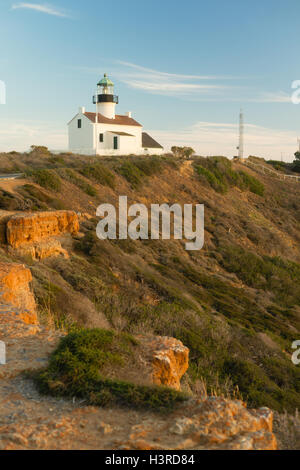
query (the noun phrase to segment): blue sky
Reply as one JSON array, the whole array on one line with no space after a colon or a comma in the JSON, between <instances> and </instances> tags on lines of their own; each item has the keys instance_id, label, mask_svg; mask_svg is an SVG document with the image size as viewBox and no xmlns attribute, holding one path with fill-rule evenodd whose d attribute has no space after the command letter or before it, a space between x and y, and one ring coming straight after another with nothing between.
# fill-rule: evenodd
<instances>
[{"instance_id":1,"label":"blue sky","mask_svg":"<svg viewBox=\"0 0 300 470\"><path fill-rule=\"evenodd\" d=\"M37 2L20 2L12 0L1 0L0 9L0 80L6 84L6 104L0 104L0 150L27 150L31 144L43 144L52 149L65 149L67 145L67 123L76 113L79 105L93 111L91 99L96 83L104 72L108 73L115 83L115 92L120 96L119 115L131 109L135 118L164 145L191 145L202 155L222 154L230 156L236 154L238 116L240 107L244 109L246 123L245 152L270 158L290 160L297 147L297 137L300 133L300 106L291 103L292 81L300 79L298 56L300 5L299 0L220 0L180 2L176 0L118 0L107 2L101 0Z\"/></svg>"}]
</instances>

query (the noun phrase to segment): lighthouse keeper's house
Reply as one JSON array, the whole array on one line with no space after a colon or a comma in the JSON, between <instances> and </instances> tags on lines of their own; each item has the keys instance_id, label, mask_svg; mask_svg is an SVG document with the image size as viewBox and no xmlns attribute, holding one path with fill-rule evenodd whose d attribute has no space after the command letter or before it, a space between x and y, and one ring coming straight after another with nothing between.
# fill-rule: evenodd
<instances>
[{"instance_id":1,"label":"lighthouse keeper's house","mask_svg":"<svg viewBox=\"0 0 300 470\"><path fill-rule=\"evenodd\" d=\"M132 117L130 111L125 115L121 115L115 114L116 103L118 104L118 96L114 95L114 84L105 74L103 79L97 85L97 93L93 98L93 102L96 107L96 112L86 112L85 107L80 107L77 115L68 123L69 145L69 150L74 153L89 155L129 155L133 154L138 155L158 155L163 153L163 147L153 139L150 135L143 131L143 127Z\"/></svg>"}]
</instances>

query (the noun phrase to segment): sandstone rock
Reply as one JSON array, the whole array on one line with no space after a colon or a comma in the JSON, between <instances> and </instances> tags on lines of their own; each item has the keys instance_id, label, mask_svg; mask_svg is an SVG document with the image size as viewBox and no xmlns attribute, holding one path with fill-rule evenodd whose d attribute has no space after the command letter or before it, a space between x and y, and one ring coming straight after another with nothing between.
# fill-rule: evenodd
<instances>
[{"instance_id":1,"label":"sandstone rock","mask_svg":"<svg viewBox=\"0 0 300 470\"><path fill-rule=\"evenodd\" d=\"M4 211L5 210L0 210L0 242L1 244L5 244L7 243L6 236L6 228L8 220L14 215L14 212Z\"/></svg>"},{"instance_id":2,"label":"sandstone rock","mask_svg":"<svg viewBox=\"0 0 300 470\"><path fill-rule=\"evenodd\" d=\"M54 211L52 212L43 212L15 215L8 220L6 227L6 235L7 243L14 248L17 248L25 244L30 243L40 242L45 239L61 235L65 233L76 234L79 230L79 226L78 217L74 211Z\"/></svg>"},{"instance_id":3,"label":"sandstone rock","mask_svg":"<svg viewBox=\"0 0 300 470\"><path fill-rule=\"evenodd\" d=\"M69 254L61 245L60 241L54 238L52 239L48 239L39 243L28 243L19 247L17 250L10 248L19 255L24 256L28 255L35 260L40 260L51 257L63 256L65 259L69 259Z\"/></svg>"},{"instance_id":4,"label":"sandstone rock","mask_svg":"<svg viewBox=\"0 0 300 470\"><path fill-rule=\"evenodd\" d=\"M102 422L99 425L99 431L100 431L104 434L111 434L113 432L113 428L109 424Z\"/></svg>"},{"instance_id":5,"label":"sandstone rock","mask_svg":"<svg viewBox=\"0 0 300 470\"><path fill-rule=\"evenodd\" d=\"M184 346L181 341L174 338L167 337L137 336L144 349L144 359L151 371L151 382L157 385L164 385L180 391L180 380L188 368L189 353L189 349Z\"/></svg>"},{"instance_id":6,"label":"sandstone rock","mask_svg":"<svg viewBox=\"0 0 300 470\"><path fill-rule=\"evenodd\" d=\"M2 263L0 265L0 300L2 304L7 303L9 308L11 305L17 307L16 312L23 321L28 324L37 324L37 319L36 306L33 294L30 289L29 283L32 281L32 276L30 270L23 265L18 264Z\"/></svg>"},{"instance_id":7,"label":"sandstone rock","mask_svg":"<svg viewBox=\"0 0 300 470\"><path fill-rule=\"evenodd\" d=\"M242 402L213 397L209 397L204 401L192 399L178 408L176 412L166 417L164 422L154 423L152 427L145 423L139 426L139 435L129 432L129 441L118 443L118 449L139 450L159 449L169 450L277 450L277 444L276 439L272 432L273 414L268 408L262 408L258 410L248 410ZM157 444L157 436L161 438ZM135 425L131 430L135 431Z\"/></svg>"},{"instance_id":8,"label":"sandstone rock","mask_svg":"<svg viewBox=\"0 0 300 470\"><path fill-rule=\"evenodd\" d=\"M28 445L28 440L22 435L18 433L12 433L14 434L9 434L2 436L3 439L8 441L12 441L12 442L20 445L24 447Z\"/></svg>"}]
</instances>

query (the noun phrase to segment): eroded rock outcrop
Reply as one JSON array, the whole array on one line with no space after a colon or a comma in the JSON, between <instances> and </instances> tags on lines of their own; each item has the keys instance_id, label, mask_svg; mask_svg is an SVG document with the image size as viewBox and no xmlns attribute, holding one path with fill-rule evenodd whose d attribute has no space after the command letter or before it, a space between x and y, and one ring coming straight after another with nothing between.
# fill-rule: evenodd
<instances>
[{"instance_id":1,"label":"eroded rock outcrop","mask_svg":"<svg viewBox=\"0 0 300 470\"><path fill-rule=\"evenodd\" d=\"M40 260L51 257L63 256L66 259L70 258L68 252L62 247L61 242L57 239L54 238L50 239L50 238L37 243L27 243L21 246L16 250L18 255L24 256L28 255L35 260Z\"/></svg>"},{"instance_id":2,"label":"eroded rock outcrop","mask_svg":"<svg viewBox=\"0 0 300 470\"><path fill-rule=\"evenodd\" d=\"M15 215L8 220L6 227L6 238L9 245L14 248L18 248L25 244L30 244L42 241L49 238L59 236L69 232L72 235L78 234L79 226L78 218L75 212L71 211L54 211L52 212L43 212Z\"/></svg>"},{"instance_id":3,"label":"eroded rock outcrop","mask_svg":"<svg viewBox=\"0 0 300 470\"><path fill-rule=\"evenodd\" d=\"M151 376L150 381L155 384L167 386L180 391L180 381L185 372L187 371L189 363L189 349L182 344L182 342L174 338L169 337L149 336L139 336L138 338L141 343L143 350L143 358L147 365Z\"/></svg>"},{"instance_id":4,"label":"eroded rock outcrop","mask_svg":"<svg viewBox=\"0 0 300 470\"><path fill-rule=\"evenodd\" d=\"M26 324L37 324L37 317L35 300L33 294L30 289L30 283L32 279L31 271L23 265L10 263L2 263L0 265L0 302L2 310L9 309L12 311L11 306L17 307L14 310L16 315L18 315Z\"/></svg>"},{"instance_id":5,"label":"eroded rock outcrop","mask_svg":"<svg viewBox=\"0 0 300 470\"><path fill-rule=\"evenodd\" d=\"M119 442L118 448L125 450L254 450L277 450L276 438L272 432L273 422L273 413L267 408L262 408L258 410L248 410L242 402L209 396L205 401L192 399L187 403L179 407L176 412L169 415L163 420L159 419L155 422L150 420L132 428L127 442ZM159 443L157 438L159 435Z\"/></svg>"}]
</instances>

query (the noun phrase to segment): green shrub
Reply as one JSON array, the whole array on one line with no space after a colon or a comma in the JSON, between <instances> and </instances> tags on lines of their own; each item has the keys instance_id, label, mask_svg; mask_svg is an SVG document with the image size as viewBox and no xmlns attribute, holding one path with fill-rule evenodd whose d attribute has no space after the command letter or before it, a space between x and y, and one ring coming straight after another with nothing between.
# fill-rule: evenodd
<instances>
[{"instance_id":1,"label":"green shrub","mask_svg":"<svg viewBox=\"0 0 300 470\"><path fill-rule=\"evenodd\" d=\"M85 181L83 178L79 177L75 171L71 169L67 168L62 170L61 173L65 178L85 192L88 195L92 197L96 196L97 192L95 188Z\"/></svg>"},{"instance_id":2,"label":"green shrub","mask_svg":"<svg viewBox=\"0 0 300 470\"><path fill-rule=\"evenodd\" d=\"M155 156L150 156L146 158L138 157L126 160L121 162L121 164L115 166L115 170L121 175L129 182L133 189L138 189L145 178L148 177L159 174L162 172L164 166L168 165L172 165L173 163L170 159L162 158Z\"/></svg>"},{"instance_id":3,"label":"green shrub","mask_svg":"<svg viewBox=\"0 0 300 470\"><path fill-rule=\"evenodd\" d=\"M123 163L122 163L120 167L116 168L116 171L120 174L129 182L132 187L132 188L137 189L141 184L145 176L144 172L139 169L135 164L128 160Z\"/></svg>"},{"instance_id":4,"label":"green shrub","mask_svg":"<svg viewBox=\"0 0 300 470\"><path fill-rule=\"evenodd\" d=\"M77 397L86 399L90 404L101 406L116 404L137 407L144 407L156 410L163 410L173 408L177 403L181 402L186 398L183 394L167 388L136 385L132 383L113 379L105 377L106 371L120 367L129 361L133 361L134 351L138 344L134 338L129 335L122 333L118 334L112 331L97 329L81 330L70 334L61 340L59 345L50 358L49 366L35 374L34 377L40 392L56 396Z\"/></svg>"},{"instance_id":5,"label":"green shrub","mask_svg":"<svg viewBox=\"0 0 300 470\"><path fill-rule=\"evenodd\" d=\"M46 189L58 192L61 190L61 180L54 170L51 170L44 169L40 170L36 170L28 174L35 183Z\"/></svg>"},{"instance_id":6,"label":"green shrub","mask_svg":"<svg viewBox=\"0 0 300 470\"><path fill-rule=\"evenodd\" d=\"M20 200L13 194L9 192L4 190L0 190L0 209L9 210L16 210L20 209Z\"/></svg>"},{"instance_id":7,"label":"green shrub","mask_svg":"<svg viewBox=\"0 0 300 470\"><path fill-rule=\"evenodd\" d=\"M224 157L213 157L205 158L201 157L196 159L194 166L196 172L200 177L204 178L215 191L222 193L226 193L230 187L238 187L242 190L248 190L263 197L264 191L264 185L254 177L242 171L234 171L230 161Z\"/></svg>"},{"instance_id":8,"label":"green shrub","mask_svg":"<svg viewBox=\"0 0 300 470\"><path fill-rule=\"evenodd\" d=\"M296 408L300 406L299 387L297 391L296 380L299 384L300 373L290 366L290 370L286 371L287 364L272 358L265 361L270 371L271 378L266 375L263 369L255 364L238 359L231 359L225 360L224 365L223 374L229 375L236 384L238 384L239 389L243 396L244 400L247 400L249 406L254 407L266 406L266 404L273 409L282 412L286 410L291 412ZM281 375L284 379L278 380ZM270 378L275 379L278 384Z\"/></svg>"},{"instance_id":9,"label":"green shrub","mask_svg":"<svg viewBox=\"0 0 300 470\"><path fill-rule=\"evenodd\" d=\"M58 166L65 166L66 164L66 163L63 157L59 155L55 155L57 156L52 156L47 159L48 161L54 168Z\"/></svg>"},{"instance_id":10,"label":"green shrub","mask_svg":"<svg viewBox=\"0 0 300 470\"><path fill-rule=\"evenodd\" d=\"M247 188L252 192L260 196L264 195L265 188L263 184L258 180L254 177L250 175L247 173L241 171L240 173L243 179L243 181L246 187Z\"/></svg>"},{"instance_id":11,"label":"green shrub","mask_svg":"<svg viewBox=\"0 0 300 470\"><path fill-rule=\"evenodd\" d=\"M39 201L47 203L51 203L52 198L42 191L37 187L31 184L25 184L18 190L27 197L30 198L35 201Z\"/></svg>"},{"instance_id":12,"label":"green shrub","mask_svg":"<svg viewBox=\"0 0 300 470\"><path fill-rule=\"evenodd\" d=\"M26 184L19 188L18 187L18 192L24 197L28 200L32 201L33 205L31 207L32 210L46 210L50 208L53 208L57 210L61 210L66 208L65 204L60 200L49 196L44 192L37 187L30 184Z\"/></svg>"},{"instance_id":13,"label":"green shrub","mask_svg":"<svg viewBox=\"0 0 300 470\"><path fill-rule=\"evenodd\" d=\"M261 257L249 251L246 251L241 247L237 245L225 245L221 247L222 259L222 265L230 272L234 273L249 286L254 287L266 287L266 279L271 276L273 271L272 264L264 261Z\"/></svg>"},{"instance_id":14,"label":"green shrub","mask_svg":"<svg viewBox=\"0 0 300 470\"><path fill-rule=\"evenodd\" d=\"M115 186L115 176L109 169L105 167L102 163L99 162L94 164L89 164L78 170L81 174L89 179L91 179L102 185L107 186L113 189Z\"/></svg>"},{"instance_id":15,"label":"green shrub","mask_svg":"<svg viewBox=\"0 0 300 470\"><path fill-rule=\"evenodd\" d=\"M199 176L203 176L214 190L221 193L225 193L227 190L227 186L218 179L216 175L211 171L207 169L200 165L195 165L196 170Z\"/></svg>"},{"instance_id":16,"label":"green shrub","mask_svg":"<svg viewBox=\"0 0 300 470\"><path fill-rule=\"evenodd\" d=\"M230 272L234 272L238 277L248 285L252 287L265 289L271 291L278 304L287 307L300 304L300 265L296 263L277 257L271 257L265 256L261 257L236 245L224 245L221 247L222 259L221 264Z\"/></svg>"},{"instance_id":17,"label":"green shrub","mask_svg":"<svg viewBox=\"0 0 300 470\"><path fill-rule=\"evenodd\" d=\"M158 157L152 156L154 157L140 158L136 159L134 163L137 168L144 174L148 176L152 176L158 174L162 171L162 160Z\"/></svg>"}]
</instances>

